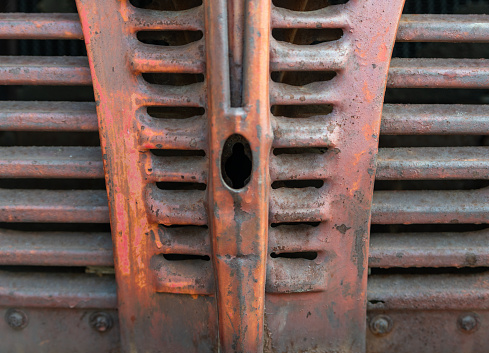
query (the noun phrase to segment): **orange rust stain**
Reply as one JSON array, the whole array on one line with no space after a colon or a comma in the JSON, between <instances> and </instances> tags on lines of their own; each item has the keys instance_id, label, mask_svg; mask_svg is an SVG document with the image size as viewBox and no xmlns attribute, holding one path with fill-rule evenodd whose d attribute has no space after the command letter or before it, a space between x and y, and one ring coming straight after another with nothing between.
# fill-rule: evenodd
<instances>
[{"instance_id":1,"label":"orange rust stain","mask_svg":"<svg viewBox=\"0 0 489 353\"><path fill-rule=\"evenodd\" d=\"M375 94L370 91L369 87L368 82L364 82L364 84L362 90L363 93L365 98L368 102L372 102L375 97Z\"/></svg>"}]
</instances>

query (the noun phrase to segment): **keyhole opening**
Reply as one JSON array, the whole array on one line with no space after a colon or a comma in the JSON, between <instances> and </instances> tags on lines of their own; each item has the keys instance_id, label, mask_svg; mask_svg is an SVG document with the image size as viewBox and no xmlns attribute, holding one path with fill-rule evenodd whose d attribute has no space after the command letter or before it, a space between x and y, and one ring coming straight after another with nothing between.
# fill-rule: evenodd
<instances>
[{"instance_id":1,"label":"keyhole opening","mask_svg":"<svg viewBox=\"0 0 489 353\"><path fill-rule=\"evenodd\" d=\"M240 189L246 186L250 180L252 169L252 155L249 143L242 135L231 135L226 141L223 148L221 159L221 171L223 179L228 186L233 189Z\"/></svg>"}]
</instances>

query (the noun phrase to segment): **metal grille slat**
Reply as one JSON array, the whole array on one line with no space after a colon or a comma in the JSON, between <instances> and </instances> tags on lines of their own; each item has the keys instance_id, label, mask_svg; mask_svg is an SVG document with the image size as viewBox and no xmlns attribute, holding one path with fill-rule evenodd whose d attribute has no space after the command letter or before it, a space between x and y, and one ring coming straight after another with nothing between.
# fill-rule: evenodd
<instances>
[{"instance_id":1,"label":"metal grille slat","mask_svg":"<svg viewBox=\"0 0 489 353\"><path fill-rule=\"evenodd\" d=\"M0 175L4 178L104 178L101 152L99 147L0 147Z\"/></svg>"},{"instance_id":2,"label":"metal grille slat","mask_svg":"<svg viewBox=\"0 0 489 353\"><path fill-rule=\"evenodd\" d=\"M83 35L78 15L74 14L30 13L0 13L0 39L37 39L41 40L54 39L83 39Z\"/></svg>"},{"instance_id":3,"label":"metal grille slat","mask_svg":"<svg viewBox=\"0 0 489 353\"><path fill-rule=\"evenodd\" d=\"M50 190L31 190L9 189L0 189L0 222L34 222L75 223L109 223L109 217L107 199L107 193L103 190L89 190L85 191L75 190L66 191Z\"/></svg>"},{"instance_id":4,"label":"metal grille slat","mask_svg":"<svg viewBox=\"0 0 489 353\"><path fill-rule=\"evenodd\" d=\"M449 42L453 43L470 42L481 42L485 43L489 42L489 15L458 15L406 14L401 17L398 29L396 41L401 42Z\"/></svg>"},{"instance_id":5,"label":"metal grille slat","mask_svg":"<svg viewBox=\"0 0 489 353\"><path fill-rule=\"evenodd\" d=\"M407 309L426 310L489 310L489 273L485 272L481 274L447 275L395 275L373 276L369 278L368 287L368 309L395 310Z\"/></svg>"},{"instance_id":6,"label":"metal grille slat","mask_svg":"<svg viewBox=\"0 0 489 353\"><path fill-rule=\"evenodd\" d=\"M0 265L63 266L113 266L112 242L110 233L86 233L64 232L26 232L0 229Z\"/></svg>"},{"instance_id":7,"label":"metal grille slat","mask_svg":"<svg viewBox=\"0 0 489 353\"><path fill-rule=\"evenodd\" d=\"M95 103L89 102L67 102L17 101L0 101L0 129L4 131L98 131L98 126Z\"/></svg>"},{"instance_id":8,"label":"metal grille slat","mask_svg":"<svg viewBox=\"0 0 489 353\"><path fill-rule=\"evenodd\" d=\"M444 223L489 223L489 189L485 189L465 191L466 190L446 191L378 191L374 192L372 208L372 224L421 224Z\"/></svg>"},{"instance_id":9,"label":"metal grille slat","mask_svg":"<svg viewBox=\"0 0 489 353\"><path fill-rule=\"evenodd\" d=\"M485 105L437 105L415 104L404 105L402 104L385 104L383 108L383 114L381 124L381 133L385 135L419 135L423 134L440 135L461 134L474 135L489 134L489 106Z\"/></svg>"},{"instance_id":10,"label":"metal grille slat","mask_svg":"<svg viewBox=\"0 0 489 353\"><path fill-rule=\"evenodd\" d=\"M379 180L418 180L441 179L489 179L489 147L437 147L435 148L380 148L378 153L376 179Z\"/></svg>"},{"instance_id":11,"label":"metal grille slat","mask_svg":"<svg viewBox=\"0 0 489 353\"><path fill-rule=\"evenodd\" d=\"M68 308L79 308L104 309L117 308L116 285L115 280L111 277L106 276L102 277L83 274L41 273L24 273L0 271L0 306L17 307Z\"/></svg>"},{"instance_id":12,"label":"metal grille slat","mask_svg":"<svg viewBox=\"0 0 489 353\"><path fill-rule=\"evenodd\" d=\"M395 267L485 267L489 266L489 233L486 229L481 231L458 233L417 233L371 234L369 256L369 267L373 268L378 267L388 268Z\"/></svg>"},{"instance_id":13,"label":"metal grille slat","mask_svg":"<svg viewBox=\"0 0 489 353\"><path fill-rule=\"evenodd\" d=\"M76 57L72 56L66 57L49 57L3 56L0 59L0 85L91 85L92 83L87 57Z\"/></svg>"},{"instance_id":14,"label":"metal grille slat","mask_svg":"<svg viewBox=\"0 0 489 353\"><path fill-rule=\"evenodd\" d=\"M391 62L387 84L387 88L453 88L476 89L485 89L489 88L489 59L417 59L393 58Z\"/></svg>"}]
</instances>

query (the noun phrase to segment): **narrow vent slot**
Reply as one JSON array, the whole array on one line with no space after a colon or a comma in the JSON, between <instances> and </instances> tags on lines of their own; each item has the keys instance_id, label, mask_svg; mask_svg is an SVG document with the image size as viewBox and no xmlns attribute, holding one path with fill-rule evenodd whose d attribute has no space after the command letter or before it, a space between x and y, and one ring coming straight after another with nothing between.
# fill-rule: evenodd
<instances>
[{"instance_id":1,"label":"narrow vent slot","mask_svg":"<svg viewBox=\"0 0 489 353\"><path fill-rule=\"evenodd\" d=\"M296 45L317 45L323 43L335 41L340 39L343 35L343 30L341 29L282 29L276 28L272 30L272 34L273 38L279 41L292 43Z\"/></svg>"},{"instance_id":2,"label":"narrow vent slot","mask_svg":"<svg viewBox=\"0 0 489 353\"><path fill-rule=\"evenodd\" d=\"M318 257L318 253L316 252L284 252L280 253L272 252L270 255L271 258L275 258L294 259L299 259L314 260Z\"/></svg>"},{"instance_id":3,"label":"narrow vent slot","mask_svg":"<svg viewBox=\"0 0 489 353\"><path fill-rule=\"evenodd\" d=\"M188 44L194 42L198 41L203 38L203 31L139 31L137 34L137 39L143 43L148 44L162 46L179 46Z\"/></svg>"},{"instance_id":4,"label":"narrow vent slot","mask_svg":"<svg viewBox=\"0 0 489 353\"><path fill-rule=\"evenodd\" d=\"M313 72L303 71L291 71L281 72L275 71L271 73L272 81L276 82L280 82L286 84L294 86L301 86L316 82L329 81L333 79L336 75L336 73L332 71L318 71Z\"/></svg>"},{"instance_id":5,"label":"narrow vent slot","mask_svg":"<svg viewBox=\"0 0 489 353\"><path fill-rule=\"evenodd\" d=\"M197 260L204 261L210 261L210 257L207 255L203 255L183 254L163 254L163 257L168 261L193 261Z\"/></svg>"},{"instance_id":6,"label":"narrow vent slot","mask_svg":"<svg viewBox=\"0 0 489 353\"><path fill-rule=\"evenodd\" d=\"M157 106L147 107L147 112L151 117L159 119L184 119L205 115L205 109L201 107L179 107L173 106L169 107Z\"/></svg>"}]
</instances>

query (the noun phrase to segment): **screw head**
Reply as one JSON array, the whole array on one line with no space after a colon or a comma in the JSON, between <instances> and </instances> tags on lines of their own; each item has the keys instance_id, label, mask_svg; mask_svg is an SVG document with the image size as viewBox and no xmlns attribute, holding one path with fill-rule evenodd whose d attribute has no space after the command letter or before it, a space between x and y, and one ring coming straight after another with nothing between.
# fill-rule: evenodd
<instances>
[{"instance_id":1,"label":"screw head","mask_svg":"<svg viewBox=\"0 0 489 353\"><path fill-rule=\"evenodd\" d=\"M378 335L385 335L391 332L393 324L391 318L385 315L378 315L374 317L373 317L370 322L370 329L373 334Z\"/></svg>"},{"instance_id":2,"label":"screw head","mask_svg":"<svg viewBox=\"0 0 489 353\"><path fill-rule=\"evenodd\" d=\"M477 315L472 313L470 314L464 314L459 317L457 321L457 325L460 330L465 333L472 333L478 330L479 322Z\"/></svg>"},{"instance_id":3,"label":"screw head","mask_svg":"<svg viewBox=\"0 0 489 353\"><path fill-rule=\"evenodd\" d=\"M6 321L11 328L16 330L20 330L26 327L28 323L28 318L25 312L21 310L17 309L10 309L6 311L5 319Z\"/></svg>"},{"instance_id":4,"label":"screw head","mask_svg":"<svg viewBox=\"0 0 489 353\"><path fill-rule=\"evenodd\" d=\"M108 313L102 312L95 312L90 315L89 322L91 327L97 331L102 333L105 332L109 331L112 327L113 326L113 322L112 318Z\"/></svg>"}]
</instances>

